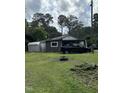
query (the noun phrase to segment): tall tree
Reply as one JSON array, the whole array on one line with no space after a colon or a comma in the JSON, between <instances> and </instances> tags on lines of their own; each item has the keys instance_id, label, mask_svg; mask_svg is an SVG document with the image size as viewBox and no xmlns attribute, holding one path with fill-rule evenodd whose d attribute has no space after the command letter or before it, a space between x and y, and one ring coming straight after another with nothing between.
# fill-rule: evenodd
<instances>
[{"instance_id":1,"label":"tall tree","mask_svg":"<svg viewBox=\"0 0 124 93\"><path fill-rule=\"evenodd\" d=\"M34 14L32 20L33 18L33 22L32 23L36 24L33 26L38 26L43 25L46 29L50 24L50 22L53 22L53 18L49 13L45 14L40 13L36 13Z\"/></svg>"},{"instance_id":2,"label":"tall tree","mask_svg":"<svg viewBox=\"0 0 124 93\"><path fill-rule=\"evenodd\" d=\"M59 32L58 31L56 28L57 27L51 26L47 28L48 30L48 36L49 38L53 38L56 37L61 36L61 33Z\"/></svg>"},{"instance_id":3,"label":"tall tree","mask_svg":"<svg viewBox=\"0 0 124 93\"><path fill-rule=\"evenodd\" d=\"M37 26L36 24L32 26L30 26L30 24L25 18L25 49L26 51L28 47L28 43L31 42L43 40L47 38L47 33L44 28L43 26ZM32 22L31 23L32 25Z\"/></svg>"},{"instance_id":4,"label":"tall tree","mask_svg":"<svg viewBox=\"0 0 124 93\"><path fill-rule=\"evenodd\" d=\"M47 38L47 32L45 32L44 28L41 26L39 27L34 28L32 34L34 42L35 41L39 41L43 40Z\"/></svg>"},{"instance_id":5,"label":"tall tree","mask_svg":"<svg viewBox=\"0 0 124 93\"><path fill-rule=\"evenodd\" d=\"M63 36L63 29L66 25L67 21L67 19L65 15L60 15L58 18L58 24L59 24L61 28L61 32Z\"/></svg>"},{"instance_id":6,"label":"tall tree","mask_svg":"<svg viewBox=\"0 0 124 93\"><path fill-rule=\"evenodd\" d=\"M75 28L78 22L78 18L76 16L70 15L71 16L67 17L67 23L66 24L68 25L66 25L69 31L67 32L69 33Z\"/></svg>"},{"instance_id":7,"label":"tall tree","mask_svg":"<svg viewBox=\"0 0 124 93\"><path fill-rule=\"evenodd\" d=\"M83 23L80 21L79 21L77 17L73 15L71 15L67 17L66 25L69 31L68 34L75 37L80 38L80 39L84 37L82 37L83 31Z\"/></svg>"},{"instance_id":8,"label":"tall tree","mask_svg":"<svg viewBox=\"0 0 124 93\"><path fill-rule=\"evenodd\" d=\"M52 23L53 23L53 19L52 14L51 16L48 12L46 15L45 13L45 22L46 26L49 26L51 22Z\"/></svg>"},{"instance_id":9,"label":"tall tree","mask_svg":"<svg viewBox=\"0 0 124 93\"><path fill-rule=\"evenodd\" d=\"M83 39L84 37L84 30L82 22L78 22L76 26L75 24L75 26L69 33L70 35L80 39Z\"/></svg>"}]
</instances>

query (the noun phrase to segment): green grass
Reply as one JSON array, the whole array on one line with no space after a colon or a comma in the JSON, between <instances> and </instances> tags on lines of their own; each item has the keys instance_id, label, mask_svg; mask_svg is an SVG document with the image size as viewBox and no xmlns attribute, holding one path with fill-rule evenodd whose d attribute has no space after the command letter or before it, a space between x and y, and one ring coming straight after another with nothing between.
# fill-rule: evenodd
<instances>
[{"instance_id":1,"label":"green grass","mask_svg":"<svg viewBox=\"0 0 124 93\"><path fill-rule=\"evenodd\" d=\"M66 62L59 62L58 60L60 57L61 56L65 54L54 53L26 53L25 57L26 63L26 76L25 74L26 82L26 93L97 93L97 89L94 89L90 87L85 86L70 70L71 67L72 69L75 65L79 65L85 62L92 63L96 63L97 65L98 60L97 56L98 57L97 53L91 54L92 53L78 54L66 54L64 55L68 57L70 61Z\"/></svg>"}]
</instances>

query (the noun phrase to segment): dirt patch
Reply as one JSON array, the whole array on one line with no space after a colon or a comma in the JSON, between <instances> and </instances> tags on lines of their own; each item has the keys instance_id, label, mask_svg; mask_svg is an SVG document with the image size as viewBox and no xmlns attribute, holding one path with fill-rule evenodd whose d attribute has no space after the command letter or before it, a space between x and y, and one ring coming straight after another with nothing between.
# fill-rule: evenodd
<instances>
[{"instance_id":1,"label":"dirt patch","mask_svg":"<svg viewBox=\"0 0 124 93\"><path fill-rule=\"evenodd\" d=\"M69 58L67 59L69 60L64 61L60 61L60 57L58 58L49 58L49 62L82 62L78 60L73 60Z\"/></svg>"}]
</instances>

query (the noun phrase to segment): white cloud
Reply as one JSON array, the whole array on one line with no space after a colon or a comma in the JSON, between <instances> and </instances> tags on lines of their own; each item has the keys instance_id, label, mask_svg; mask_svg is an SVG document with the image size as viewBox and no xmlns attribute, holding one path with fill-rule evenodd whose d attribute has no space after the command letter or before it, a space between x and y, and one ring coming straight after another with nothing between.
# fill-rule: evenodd
<instances>
[{"instance_id":1,"label":"white cloud","mask_svg":"<svg viewBox=\"0 0 124 93\"><path fill-rule=\"evenodd\" d=\"M57 19L60 14L63 14L67 16L70 15L74 15L78 17L84 24L86 26L90 25L90 4L91 0L26 0L26 18L29 20L31 20L32 15L37 12L46 13L50 13L54 18L54 25L58 28L59 28L57 24ZM97 2L99 1L95 0L94 1L94 13L97 13L98 11L97 6Z\"/></svg>"}]
</instances>

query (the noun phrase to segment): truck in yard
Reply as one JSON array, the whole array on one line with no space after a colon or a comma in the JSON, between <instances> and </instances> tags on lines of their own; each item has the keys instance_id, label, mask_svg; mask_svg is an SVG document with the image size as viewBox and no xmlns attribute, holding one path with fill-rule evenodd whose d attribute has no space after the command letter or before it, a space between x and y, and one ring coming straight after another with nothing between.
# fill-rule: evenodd
<instances>
[{"instance_id":1,"label":"truck in yard","mask_svg":"<svg viewBox=\"0 0 124 93\"><path fill-rule=\"evenodd\" d=\"M65 46L61 47L61 52L65 54L68 53L84 53L91 52L91 49L90 48L80 47L76 47L68 46Z\"/></svg>"},{"instance_id":2,"label":"truck in yard","mask_svg":"<svg viewBox=\"0 0 124 93\"><path fill-rule=\"evenodd\" d=\"M67 43L62 46L61 47L61 52L65 54L68 53L84 53L91 52L91 48L88 48L86 44L86 42L82 41L77 42L75 43L76 42Z\"/></svg>"}]
</instances>

